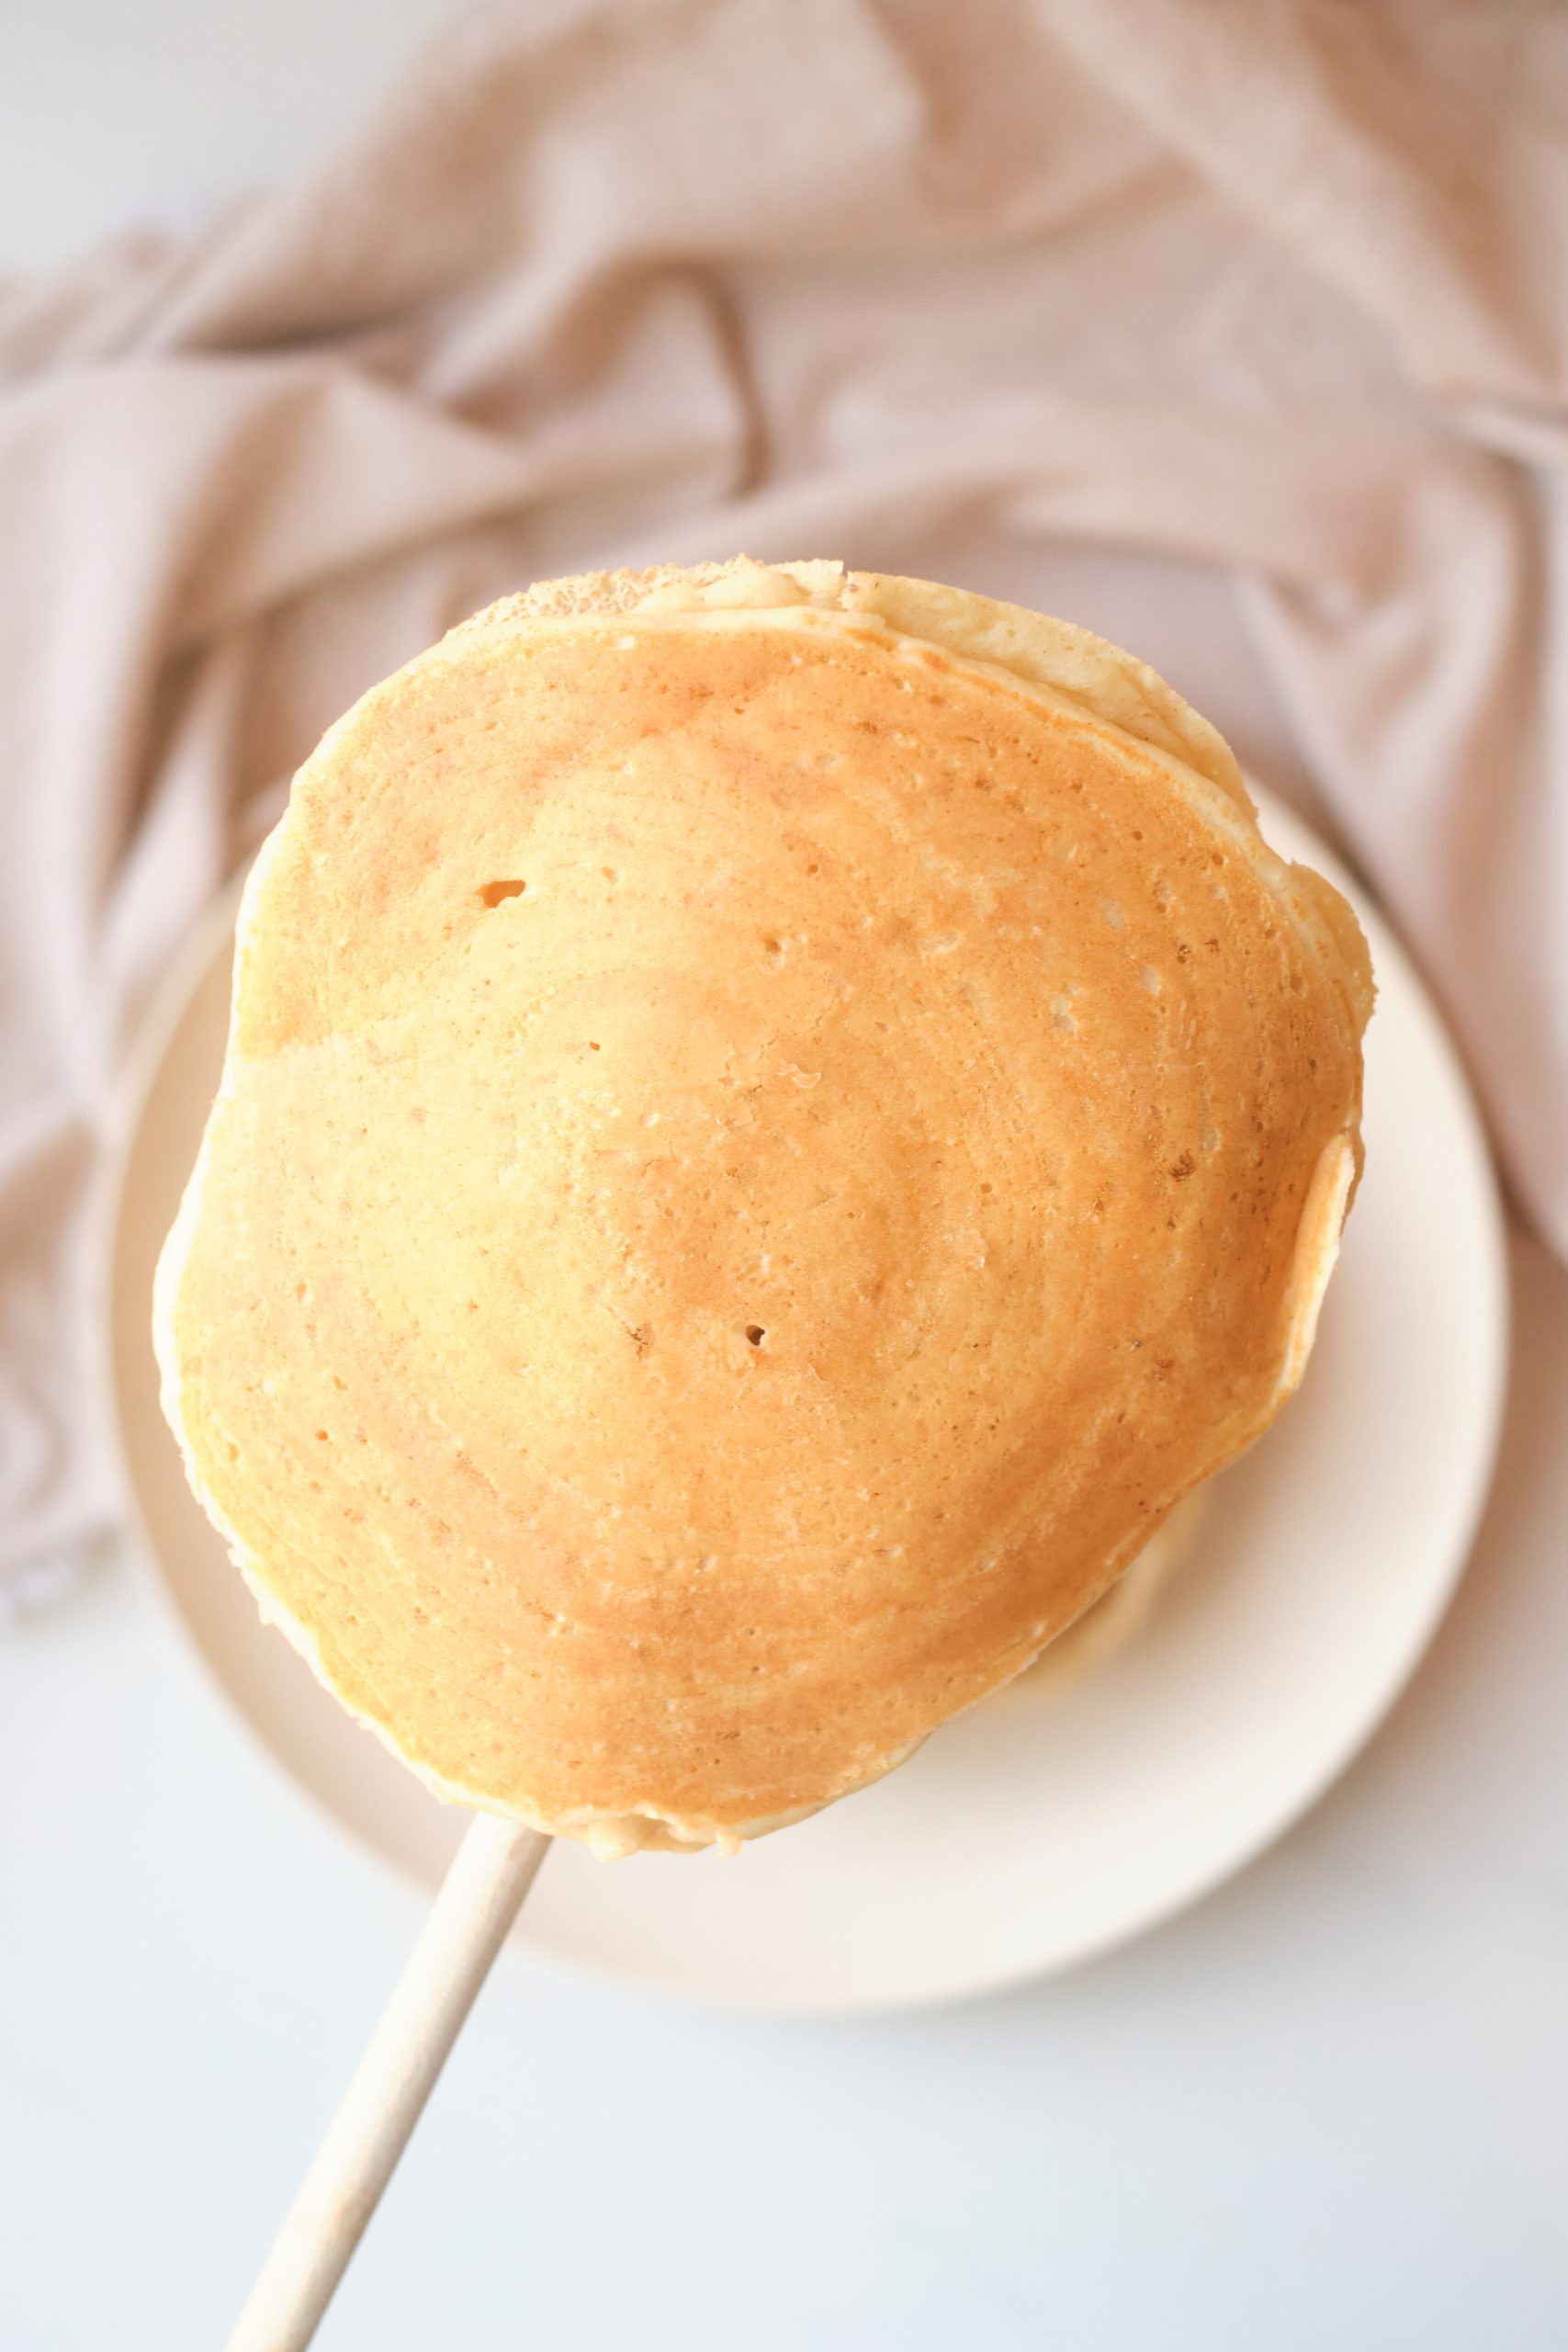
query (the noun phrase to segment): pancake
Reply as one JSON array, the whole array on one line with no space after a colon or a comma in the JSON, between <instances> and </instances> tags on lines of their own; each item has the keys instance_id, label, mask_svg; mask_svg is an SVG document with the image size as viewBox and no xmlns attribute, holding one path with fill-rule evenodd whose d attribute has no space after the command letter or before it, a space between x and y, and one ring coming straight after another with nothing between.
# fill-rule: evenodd
<instances>
[{"instance_id":1,"label":"pancake","mask_svg":"<svg viewBox=\"0 0 1568 2352\"><path fill-rule=\"evenodd\" d=\"M158 1280L156 1331L167 1408L195 1487L262 1603L337 1695L442 1795L617 1851L736 1844L874 1781L945 1720L1019 1672L1103 1593L1183 1496L1256 1438L1300 1380L1355 1177L1369 960L1351 912L1322 878L1269 853L1224 741L1143 663L1067 624L923 582L747 562L552 582L489 608L364 697L306 763L244 892L224 1079Z\"/></svg>"}]
</instances>

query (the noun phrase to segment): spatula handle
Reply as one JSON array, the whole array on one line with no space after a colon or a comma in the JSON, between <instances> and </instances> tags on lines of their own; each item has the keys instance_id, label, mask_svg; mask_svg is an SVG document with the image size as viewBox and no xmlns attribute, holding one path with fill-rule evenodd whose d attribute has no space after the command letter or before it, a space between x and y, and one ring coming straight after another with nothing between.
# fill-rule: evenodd
<instances>
[{"instance_id":1,"label":"spatula handle","mask_svg":"<svg viewBox=\"0 0 1568 2352\"><path fill-rule=\"evenodd\" d=\"M227 2352L304 2352L400 2156L466 2017L514 1920L550 1841L544 1834L494 1815L475 1815L411 1957L230 2338Z\"/></svg>"}]
</instances>

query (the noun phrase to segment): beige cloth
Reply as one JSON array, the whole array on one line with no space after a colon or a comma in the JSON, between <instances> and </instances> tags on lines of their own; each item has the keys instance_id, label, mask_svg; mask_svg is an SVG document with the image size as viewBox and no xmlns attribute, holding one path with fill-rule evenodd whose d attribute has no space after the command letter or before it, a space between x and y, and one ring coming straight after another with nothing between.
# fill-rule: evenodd
<instances>
[{"instance_id":1,"label":"beige cloth","mask_svg":"<svg viewBox=\"0 0 1568 2352\"><path fill-rule=\"evenodd\" d=\"M1063 548L1112 550L1151 615L1217 581L1238 609L1314 784L1422 956L1465 1042L1519 1196L1560 1249L1568 1246L1568 16L1519 0L523 0L464 17L333 164L299 187L243 203L191 241L128 238L51 280L0 289L0 1536L12 1594L54 1581L116 1515L116 1483L91 1414L83 1198L118 1057L150 983L322 726L361 689L479 603L541 573L627 560L829 553L1047 601Z\"/></svg>"}]
</instances>

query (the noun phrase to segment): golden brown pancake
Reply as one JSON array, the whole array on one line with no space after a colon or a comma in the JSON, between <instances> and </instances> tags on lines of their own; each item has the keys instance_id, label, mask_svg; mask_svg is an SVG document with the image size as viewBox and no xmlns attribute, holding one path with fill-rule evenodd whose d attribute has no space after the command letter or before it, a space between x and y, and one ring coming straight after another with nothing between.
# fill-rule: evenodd
<instances>
[{"instance_id":1,"label":"golden brown pancake","mask_svg":"<svg viewBox=\"0 0 1568 2352\"><path fill-rule=\"evenodd\" d=\"M1300 1379L1354 1179L1369 962L1354 917L1326 883L1265 848L1233 758L1217 734L1140 662L1068 625L919 581L741 563L554 582L482 612L359 702L308 761L245 891L222 1091L160 1273L157 1323L167 1408L198 1492L260 1599L334 1691L440 1792L597 1846L734 1844L863 1786L1032 1658L1103 1591L1180 1498L1258 1436Z\"/></svg>"}]
</instances>

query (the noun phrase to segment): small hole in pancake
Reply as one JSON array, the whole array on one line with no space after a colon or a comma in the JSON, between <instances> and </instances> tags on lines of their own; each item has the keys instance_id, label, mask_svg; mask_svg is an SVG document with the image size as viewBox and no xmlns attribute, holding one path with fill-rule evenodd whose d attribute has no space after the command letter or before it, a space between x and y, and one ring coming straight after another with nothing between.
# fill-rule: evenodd
<instances>
[{"instance_id":1,"label":"small hole in pancake","mask_svg":"<svg viewBox=\"0 0 1568 2352\"><path fill-rule=\"evenodd\" d=\"M747 1327L745 1335L749 1342L754 1347L761 1347L766 1336L765 1328L753 1324Z\"/></svg>"},{"instance_id":2,"label":"small hole in pancake","mask_svg":"<svg viewBox=\"0 0 1568 2352\"><path fill-rule=\"evenodd\" d=\"M527 886L523 879L502 879L490 882L480 887L478 895L480 904L487 909L493 909L504 900L524 894Z\"/></svg>"},{"instance_id":3,"label":"small hole in pancake","mask_svg":"<svg viewBox=\"0 0 1568 2352\"><path fill-rule=\"evenodd\" d=\"M765 934L761 942L764 951L770 957L778 958L784 954L783 943L778 937Z\"/></svg>"},{"instance_id":4,"label":"small hole in pancake","mask_svg":"<svg viewBox=\"0 0 1568 2352\"><path fill-rule=\"evenodd\" d=\"M329 1432L324 1429L318 1429L315 1434L318 1442L328 1442Z\"/></svg>"},{"instance_id":5,"label":"small hole in pancake","mask_svg":"<svg viewBox=\"0 0 1568 2352\"><path fill-rule=\"evenodd\" d=\"M602 1049L598 1041L589 1041L589 1049L597 1052Z\"/></svg>"},{"instance_id":6,"label":"small hole in pancake","mask_svg":"<svg viewBox=\"0 0 1568 2352\"><path fill-rule=\"evenodd\" d=\"M612 885L617 882L618 878L617 871L612 867L606 866L601 869L603 878Z\"/></svg>"}]
</instances>

